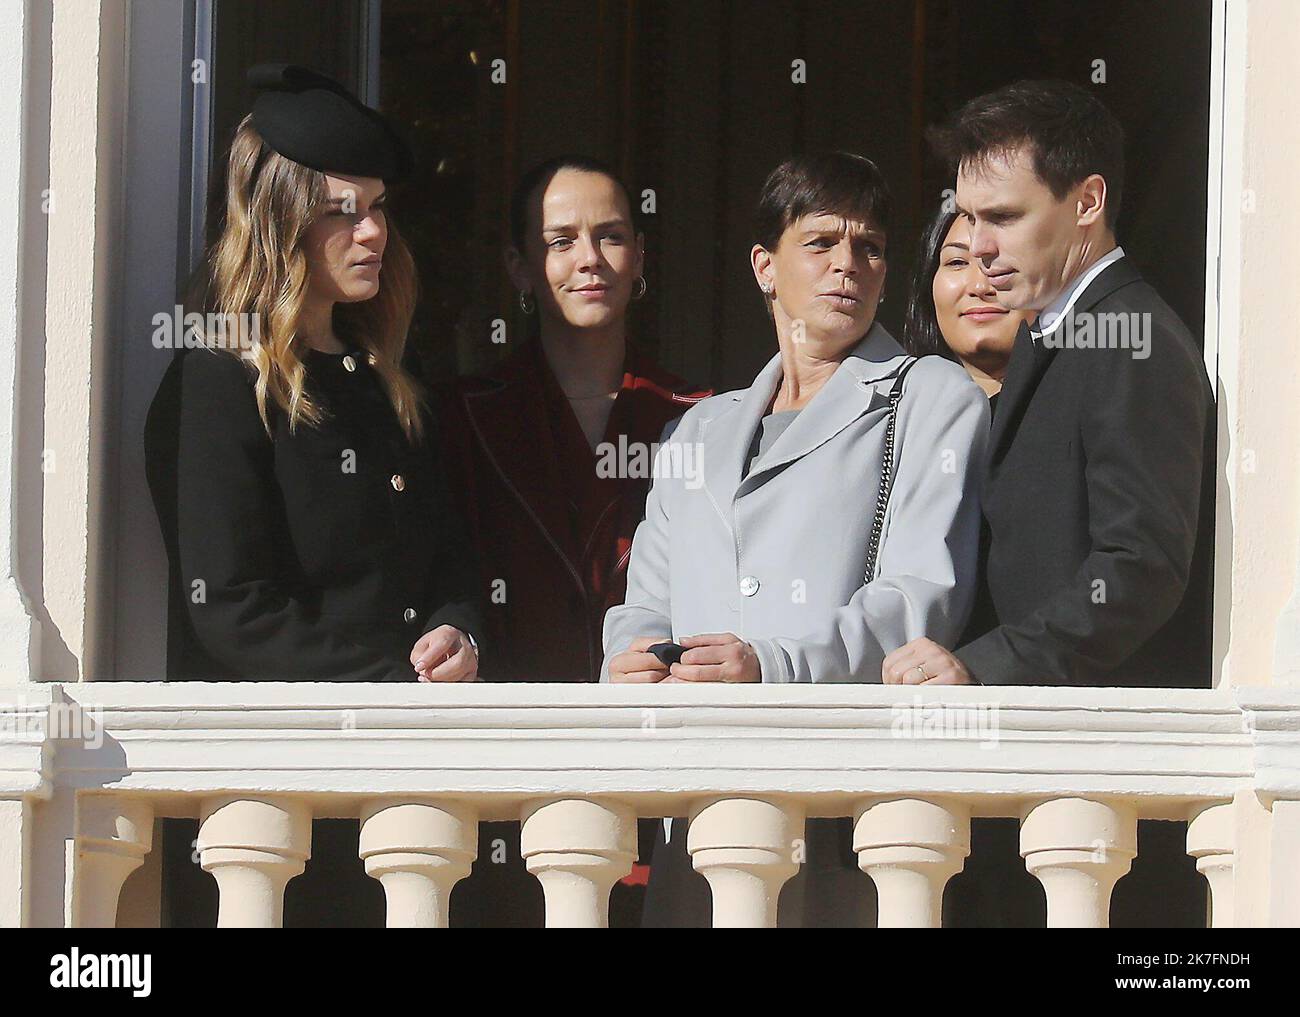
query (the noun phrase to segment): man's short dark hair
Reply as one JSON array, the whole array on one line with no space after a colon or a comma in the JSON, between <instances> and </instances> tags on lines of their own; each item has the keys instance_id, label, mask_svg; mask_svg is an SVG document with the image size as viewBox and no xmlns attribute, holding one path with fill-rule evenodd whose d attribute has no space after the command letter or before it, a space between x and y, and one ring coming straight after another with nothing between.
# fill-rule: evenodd
<instances>
[{"instance_id":1,"label":"man's short dark hair","mask_svg":"<svg viewBox=\"0 0 1300 1017\"><path fill-rule=\"evenodd\" d=\"M767 177L760 194L753 225L755 242L770 251L775 250L785 230L805 214L827 213L867 223L887 234L890 205L890 194L884 176L871 160L861 155L839 151L816 151L793 156L774 169Z\"/></svg>"},{"instance_id":2,"label":"man's short dark hair","mask_svg":"<svg viewBox=\"0 0 1300 1017\"><path fill-rule=\"evenodd\" d=\"M963 165L977 165L991 157L1005 156L1024 145L1032 154L1034 172L1059 201L1071 188L1095 172L1106 180L1106 224L1113 230L1119 214L1124 180L1123 128L1111 112L1086 89L1060 80L1019 81L969 101L946 123L927 132L931 145L955 172Z\"/></svg>"}]
</instances>

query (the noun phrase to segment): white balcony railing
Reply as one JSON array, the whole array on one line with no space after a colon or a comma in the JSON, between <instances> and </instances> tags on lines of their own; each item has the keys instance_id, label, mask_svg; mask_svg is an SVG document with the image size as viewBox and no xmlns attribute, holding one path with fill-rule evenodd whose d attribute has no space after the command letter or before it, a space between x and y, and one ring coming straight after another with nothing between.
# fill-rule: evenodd
<instances>
[{"instance_id":1,"label":"white balcony railing","mask_svg":"<svg viewBox=\"0 0 1300 1017\"><path fill-rule=\"evenodd\" d=\"M715 926L773 925L780 886L797 870L797 845L807 817L852 816L859 864L877 883L879 926L937 926L943 887L968 855L971 816L1009 816L1021 819L1021 855L1045 888L1050 926L1105 926L1111 890L1135 857L1137 819L1189 819L1187 849L1209 881L1214 926L1233 926L1235 887L1258 887L1281 903L1249 909L1253 925L1295 922L1300 853L1300 687L1191 690L828 687L236 684L87 683L0 688L0 924L113 925L123 882L148 854L155 817L198 817L200 862L220 885L219 925L278 926L285 884L305 867L313 817L356 817L366 871L384 884L390 926L445 926L450 891L474 861L478 821L521 818L526 863L543 885L549 926L605 925L610 886L631 869L637 816L692 816L687 848L712 888ZM1272 812L1263 849L1252 847L1249 881L1237 866L1245 832Z\"/></svg>"}]
</instances>

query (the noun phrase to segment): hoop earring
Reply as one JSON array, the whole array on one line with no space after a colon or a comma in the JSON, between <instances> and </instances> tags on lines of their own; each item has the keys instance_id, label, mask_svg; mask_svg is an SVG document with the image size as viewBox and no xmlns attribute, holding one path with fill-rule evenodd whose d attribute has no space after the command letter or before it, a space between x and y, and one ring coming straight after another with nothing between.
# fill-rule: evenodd
<instances>
[{"instance_id":1,"label":"hoop earring","mask_svg":"<svg viewBox=\"0 0 1300 1017\"><path fill-rule=\"evenodd\" d=\"M531 293L524 291L519 291L518 301L520 309L527 315L531 315L536 309L536 304L532 297Z\"/></svg>"},{"instance_id":2,"label":"hoop earring","mask_svg":"<svg viewBox=\"0 0 1300 1017\"><path fill-rule=\"evenodd\" d=\"M634 283L634 287L631 299L635 301L642 299L646 295L648 288L646 281L643 275L637 278Z\"/></svg>"}]
</instances>

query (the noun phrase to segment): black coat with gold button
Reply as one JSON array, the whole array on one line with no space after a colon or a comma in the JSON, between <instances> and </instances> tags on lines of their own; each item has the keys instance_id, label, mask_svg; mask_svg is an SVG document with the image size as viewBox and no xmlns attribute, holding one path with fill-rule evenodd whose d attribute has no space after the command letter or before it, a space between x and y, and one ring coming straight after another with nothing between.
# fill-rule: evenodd
<instances>
[{"instance_id":1,"label":"black coat with gold button","mask_svg":"<svg viewBox=\"0 0 1300 1017\"><path fill-rule=\"evenodd\" d=\"M301 422L292 434L284 413L272 412L273 437L267 434L256 406L252 370L228 352L197 349L184 352L170 365L151 407L144 437L148 479L169 555L169 677L176 679L415 681L409 653L422 633L448 623L480 639L473 554L439 464L432 415L425 411L426 440L416 445L408 442L377 375L361 349L351 346L345 354L306 353L307 389L326 414L319 427Z\"/></svg>"}]
</instances>

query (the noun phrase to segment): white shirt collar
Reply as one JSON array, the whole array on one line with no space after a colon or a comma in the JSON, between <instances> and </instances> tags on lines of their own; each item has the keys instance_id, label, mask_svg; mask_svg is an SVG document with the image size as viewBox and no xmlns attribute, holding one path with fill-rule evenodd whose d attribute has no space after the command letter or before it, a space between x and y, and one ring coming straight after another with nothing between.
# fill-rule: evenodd
<instances>
[{"instance_id":1,"label":"white shirt collar","mask_svg":"<svg viewBox=\"0 0 1300 1017\"><path fill-rule=\"evenodd\" d=\"M1030 329L1031 338L1035 340L1055 331L1079 297L1095 278L1111 264L1125 256L1122 247L1117 246L1102 257L1068 287L1064 289L1050 305L1041 311Z\"/></svg>"}]
</instances>

